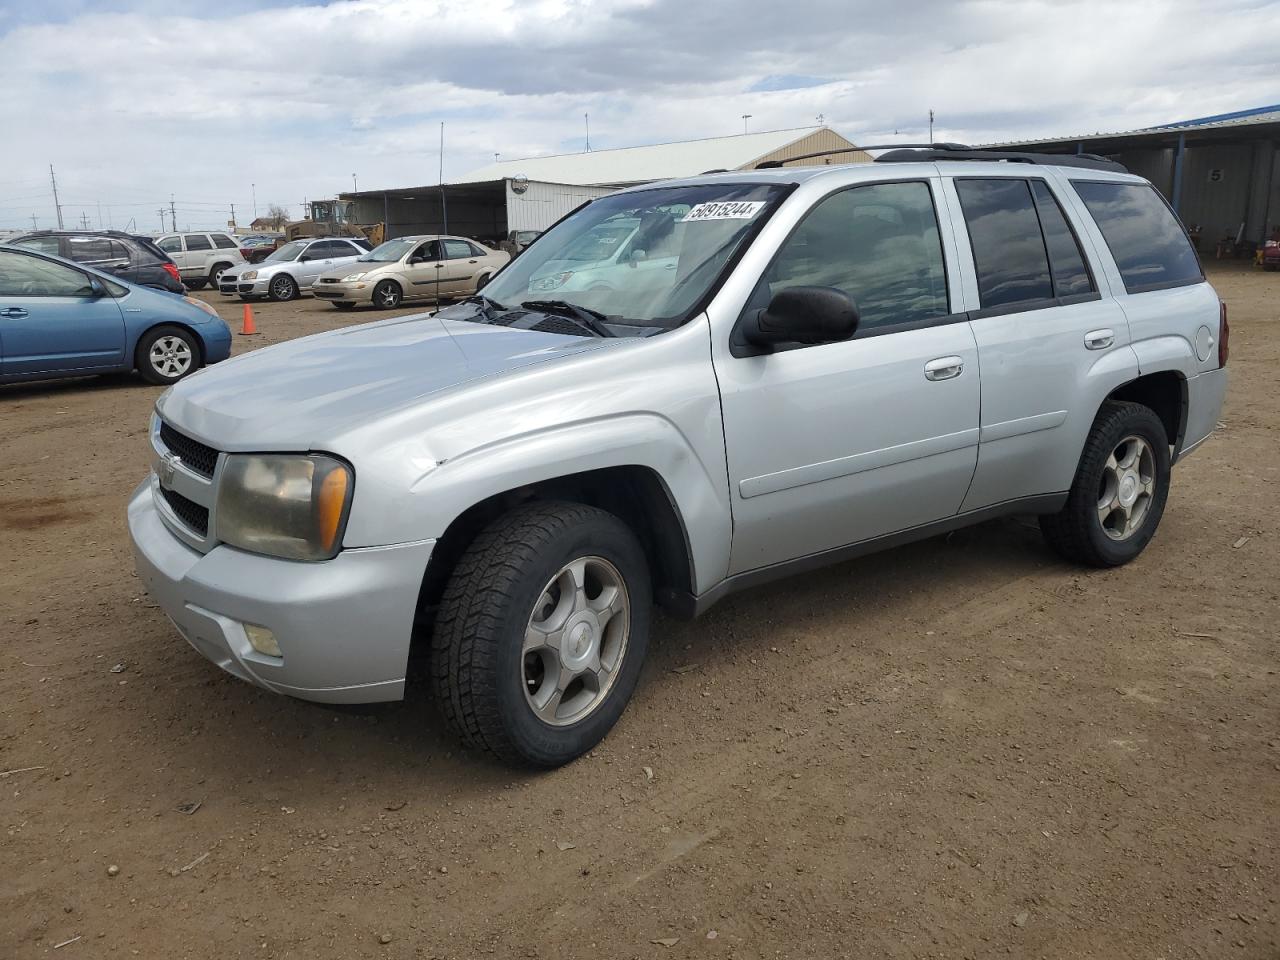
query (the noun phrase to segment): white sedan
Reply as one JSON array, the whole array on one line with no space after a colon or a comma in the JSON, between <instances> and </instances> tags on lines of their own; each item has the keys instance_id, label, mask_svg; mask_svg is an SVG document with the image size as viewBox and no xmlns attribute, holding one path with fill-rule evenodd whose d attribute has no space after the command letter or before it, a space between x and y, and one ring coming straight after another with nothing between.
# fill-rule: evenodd
<instances>
[{"instance_id":1,"label":"white sedan","mask_svg":"<svg viewBox=\"0 0 1280 960\"><path fill-rule=\"evenodd\" d=\"M359 241L347 238L314 238L296 240L283 245L258 264L243 264L226 270L218 276L218 290L226 296L238 296L245 301L266 297L275 301L287 301L297 298L303 290L309 290L320 274L352 262L369 251Z\"/></svg>"}]
</instances>

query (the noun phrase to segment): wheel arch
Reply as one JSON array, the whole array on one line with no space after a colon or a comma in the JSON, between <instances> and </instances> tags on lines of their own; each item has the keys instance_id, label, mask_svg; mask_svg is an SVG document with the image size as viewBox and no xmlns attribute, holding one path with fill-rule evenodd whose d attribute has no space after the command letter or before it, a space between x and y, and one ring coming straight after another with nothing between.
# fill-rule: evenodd
<instances>
[{"instance_id":1,"label":"wheel arch","mask_svg":"<svg viewBox=\"0 0 1280 960\"><path fill-rule=\"evenodd\" d=\"M1117 387L1106 397L1106 401L1126 401L1139 403L1153 410L1161 421L1176 455L1181 450L1185 437L1188 413L1188 384L1186 376L1179 370L1166 369L1145 373Z\"/></svg>"}]
</instances>

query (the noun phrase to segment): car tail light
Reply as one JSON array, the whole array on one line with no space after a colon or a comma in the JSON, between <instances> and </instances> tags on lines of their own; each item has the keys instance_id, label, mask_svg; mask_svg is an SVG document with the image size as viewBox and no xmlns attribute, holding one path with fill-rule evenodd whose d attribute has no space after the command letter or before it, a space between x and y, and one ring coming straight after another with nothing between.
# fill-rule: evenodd
<instances>
[{"instance_id":1,"label":"car tail light","mask_svg":"<svg viewBox=\"0 0 1280 960\"><path fill-rule=\"evenodd\" d=\"M1220 368L1225 367L1229 357L1229 341L1230 331L1226 301L1220 300L1220 326L1218 342L1218 359Z\"/></svg>"},{"instance_id":2,"label":"car tail light","mask_svg":"<svg viewBox=\"0 0 1280 960\"><path fill-rule=\"evenodd\" d=\"M162 268L177 282L181 283L181 277L176 265L171 262L162 263Z\"/></svg>"}]
</instances>

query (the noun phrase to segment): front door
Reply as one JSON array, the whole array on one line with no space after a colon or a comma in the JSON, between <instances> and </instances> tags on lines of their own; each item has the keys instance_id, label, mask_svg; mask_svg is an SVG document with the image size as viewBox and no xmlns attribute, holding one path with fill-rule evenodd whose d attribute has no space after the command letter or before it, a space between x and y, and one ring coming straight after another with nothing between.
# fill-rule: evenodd
<instances>
[{"instance_id":1,"label":"front door","mask_svg":"<svg viewBox=\"0 0 1280 960\"><path fill-rule=\"evenodd\" d=\"M123 318L117 301L109 296L94 296L88 275L66 265L21 252L0 250L0 375L9 377L117 368L123 366L125 334Z\"/></svg>"},{"instance_id":2,"label":"front door","mask_svg":"<svg viewBox=\"0 0 1280 960\"><path fill-rule=\"evenodd\" d=\"M953 312L934 196L938 180L859 185L838 191L818 203L782 245L745 309L759 310L781 289L801 285L833 286L849 294L860 311L859 329L851 340L758 353L742 345L716 352L716 373L720 383L734 523L730 575L875 538L956 515L974 471L978 439L979 389L976 346L964 312Z\"/></svg>"},{"instance_id":3,"label":"front door","mask_svg":"<svg viewBox=\"0 0 1280 960\"><path fill-rule=\"evenodd\" d=\"M420 244L407 258L404 273L409 285L405 292L405 296L418 298L423 297L434 298L445 295L445 268L440 241L431 239Z\"/></svg>"}]
</instances>

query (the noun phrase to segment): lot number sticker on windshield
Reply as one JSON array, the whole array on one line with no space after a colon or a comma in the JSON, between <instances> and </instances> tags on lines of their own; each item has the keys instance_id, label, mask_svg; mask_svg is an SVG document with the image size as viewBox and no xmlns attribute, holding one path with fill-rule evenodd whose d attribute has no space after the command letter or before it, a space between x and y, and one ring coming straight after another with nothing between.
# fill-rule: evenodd
<instances>
[{"instance_id":1,"label":"lot number sticker on windshield","mask_svg":"<svg viewBox=\"0 0 1280 960\"><path fill-rule=\"evenodd\" d=\"M720 201L700 203L691 208L680 222L693 222L715 220L729 220L734 219L749 220L754 218L765 204L765 201Z\"/></svg>"}]
</instances>

